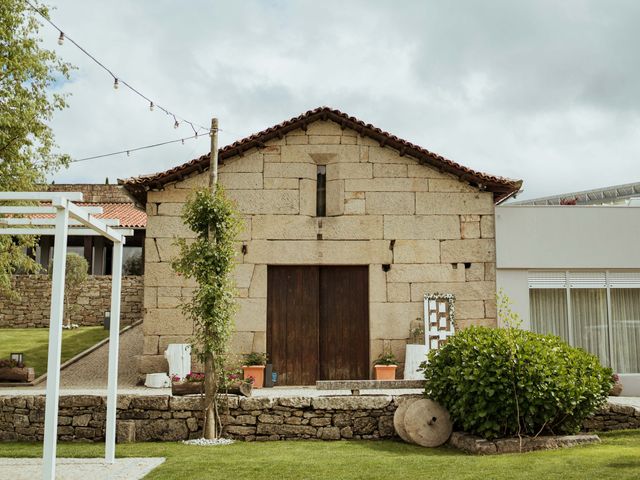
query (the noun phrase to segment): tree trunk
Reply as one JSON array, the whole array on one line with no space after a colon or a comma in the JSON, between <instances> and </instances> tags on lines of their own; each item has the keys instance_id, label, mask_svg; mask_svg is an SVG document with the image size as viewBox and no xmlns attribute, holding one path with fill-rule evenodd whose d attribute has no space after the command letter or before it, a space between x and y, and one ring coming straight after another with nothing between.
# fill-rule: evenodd
<instances>
[{"instance_id":1,"label":"tree trunk","mask_svg":"<svg viewBox=\"0 0 640 480\"><path fill-rule=\"evenodd\" d=\"M215 372L213 364L213 353L208 353L206 358L205 365L205 416L203 436L207 439L213 439L217 438L217 422L215 405L216 397L216 385Z\"/></svg>"},{"instance_id":2,"label":"tree trunk","mask_svg":"<svg viewBox=\"0 0 640 480\"><path fill-rule=\"evenodd\" d=\"M205 416L203 436L207 439L216 439L218 434L217 423L218 422L216 405L217 399L216 397L218 388L213 356L213 352L207 352L205 362ZM211 124L211 147L210 158L209 189L215 195L217 180L218 142L218 120L214 118ZM209 242L215 243L216 239L212 231L211 226L209 226L208 237Z\"/></svg>"}]
</instances>

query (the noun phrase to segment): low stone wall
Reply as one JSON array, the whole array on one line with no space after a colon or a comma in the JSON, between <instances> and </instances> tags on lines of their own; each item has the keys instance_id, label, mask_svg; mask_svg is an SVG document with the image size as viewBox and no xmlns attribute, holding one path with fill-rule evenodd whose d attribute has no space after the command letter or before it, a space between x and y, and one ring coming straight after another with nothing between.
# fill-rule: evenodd
<instances>
[{"instance_id":1,"label":"low stone wall","mask_svg":"<svg viewBox=\"0 0 640 480\"><path fill-rule=\"evenodd\" d=\"M228 408L223 408L223 420L227 436L246 441L301 439L337 440L344 439L378 439L395 437L393 418L400 396L352 396L258 398L228 396ZM198 397L182 397L135 395L121 395L118 399L117 442L144 441L173 441L202 437L202 399ZM77 395L60 397L58 438L63 441L104 441L106 399L100 396ZM0 396L0 441L42 441L44 432L45 396ZM638 427L640 422L640 408L615 405L609 405L585 422L585 429L603 431Z\"/></svg>"},{"instance_id":2,"label":"low stone wall","mask_svg":"<svg viewBox=\"0 0 640 480\"><path fill-rule=\"evenodd\" d=\"M0 295L0 328L49 327L51 283L47 275L18 275L13 277L14 287L21 299L16 302ZM102 325L105 312L110 310L111 276L90 276L82 286L79 294L75 297L73 302L75 306L71 314L71 322L83 326L89 326ZM128 325L142 319L143 297L143 276L123 276L122 281L121 314L121 325Z\"/></svg>"},{"instance_id":3,"label":"low stone wall","mask_svg":"<svg viewBox=\"0 0 640 480\"><path fill-rule=\"evenodd\" d=\"M398 399L390 396L345 396L333 397L251 398L228 396L228 412L223 409L227 436L244 440L317 439L325 440L390 438L394 436L393 417ZM171 441L202 437L202 401L200 397L140 396L123 396L118 397L117 428L118 441ZM58 438L62 440L104 441L104 427L107 401L101 396L62 396L60 400ZM0 396L0 440L39 441L43 439L45 397L41 396Z\"/></svg>"},{"instance_id":4,"label":"low stone wall","mask_svg":"<svg viewBox=\"0 0 640 480\"><path fill-rule=\"evenodd\" d=\"M640 409L627 405L611 404L605 405L600 411L584 421L583 426L586 431L606 431L632 429L640 428Z\"/></svg>"}]
</instances>

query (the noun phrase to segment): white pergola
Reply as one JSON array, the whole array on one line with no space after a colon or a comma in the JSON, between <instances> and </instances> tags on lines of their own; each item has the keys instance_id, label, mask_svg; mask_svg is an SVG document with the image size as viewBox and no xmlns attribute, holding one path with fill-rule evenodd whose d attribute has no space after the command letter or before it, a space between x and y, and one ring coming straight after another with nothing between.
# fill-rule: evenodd
<instances>
[{"instance_id":1,"label":"white pergola","mask_svg":"<svg viewBox=\"0 0 640 480\"><path fill-rule=\"evenodd\" d=\"M83 195L78 192L0 192L0 201L35 202L33 206L0 206L0 235L54 235L54 249L48 353L45 421L44 426L43 474L45 480L55 479L61 355L61 345L64 310L64 295L67 237L75 235L93 235L105 237L113 242L111 310L111 321L110 325L105 446L105 462L115 463L116 408L119 338L122 256L125 237L133 235L133 231L128 229L114 229L120 222L116 219L98 219L93 216L102 212L101 207L81 207L73 203L82 201Z\"/></svg>"}]
</instances>

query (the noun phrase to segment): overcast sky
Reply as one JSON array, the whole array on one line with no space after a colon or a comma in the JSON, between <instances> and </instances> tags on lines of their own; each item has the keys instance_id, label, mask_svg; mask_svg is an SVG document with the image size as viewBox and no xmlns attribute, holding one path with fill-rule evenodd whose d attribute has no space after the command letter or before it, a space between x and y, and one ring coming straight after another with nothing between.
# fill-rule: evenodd
<instances>
[{"instance_id":1,"label":"overcast sky","mask_svg":"<svg viewBox=\"0 0 640 480\"><path fill-rule=\"evenodd\" d=\"M336 108L476 170L524 180L525 192L520 199L640 181L640 64L638 60L640 4L637 0L583 1L562 0L412 1L194 1L50 0L52 20L123 79L176 113L207 127L212 116L220 117L220 146L324 104ZM113 91L111 78L68 42L58 48L56 31L46 25L41 30L45 43L78 67L70 81L58 87L71 94L69 109L56 115L53 124L60 150L78 158L174 139L193 134L186 124L175 131L172 120L123 88ZM58 182L99 182L165 170L209 151L207 138L132 154L78 163L52 177Z\"/></svg>"}]
</instances>

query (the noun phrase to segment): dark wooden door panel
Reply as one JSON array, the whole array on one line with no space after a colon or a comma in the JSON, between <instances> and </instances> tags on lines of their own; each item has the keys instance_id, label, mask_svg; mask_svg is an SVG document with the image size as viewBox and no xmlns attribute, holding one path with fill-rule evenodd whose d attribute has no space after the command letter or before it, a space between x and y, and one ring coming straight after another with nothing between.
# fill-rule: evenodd
<instances>
[{"instance_id":1,"label":"dark wooden door panel","mask_svg":"<svg viewBox=\"0 0 640 480\"><path fill-rule=\"evenodd\" d=\"M369 342L368 267L269 266L267 282L267 352L274 369L279 374L278 385L313 385L317 379L330 380L367 379L369 375Z\"/></svg>"},{"instance_id":2,"label":"dark wooden door panel","mask_svg":"<svg viewBox=\"0 0 640 480\"><path fill-rule=\"evenodd\" d=\"M317 379L319 359L318 354L318 282L319 278L318 267L276 267L268 266L267 319L267 351L274 370L279 373L278 385L313 385Z\"/></svg>"},{"instance_id":3,"label":"dark wooden door panel","mask_svg":"<svg viewBox=\"0 0 640 480\"><path fill-rule=\"evenodd\" d=\"M368 266L349 266L347 267L321 267L320 272L320 380L345 380L368 379L369 372Z\"/></svg>"}]
</instances>

